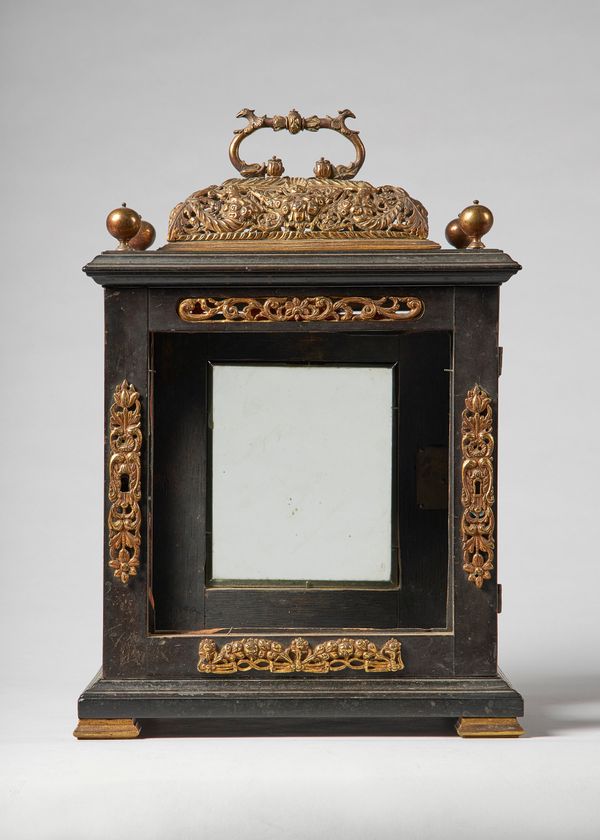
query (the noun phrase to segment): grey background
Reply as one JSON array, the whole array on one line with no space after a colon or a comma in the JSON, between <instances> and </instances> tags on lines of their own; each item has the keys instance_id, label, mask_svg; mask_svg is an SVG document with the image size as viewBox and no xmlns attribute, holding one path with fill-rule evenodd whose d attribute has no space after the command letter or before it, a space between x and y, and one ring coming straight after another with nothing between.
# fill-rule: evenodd
<instances>
[{"instance_id":1,"label":"grey background","mask_svg":"<svg viewBox=\"0 0 600 840\"><path fill-rule=\"evenodd\" d=\"M598 837L600 715L598 661L598 268L598 4L594 2L315 2L289 3L4 2L1 9L2 221L2 485L0 834L10 838L199 837L322 838L335 831L349 838L470 836L547 838ZM107 211L125 200L155 224L162 243L171 206L195 189L233 175L225 152L240 106L268 113L328 113L350 106L368 150L363 175L374 183L400 183L429 208L432 238L442 241L445 223L476 197L491 207L497 219L487 244L508 250L525 268L502 293L502 342L505 346L499 458L499 566L506 599L501 622L500 663L526 697L528 738L515 742L464 742L457 739L280 739L77 743L71 736L77 695L101 661L102 315L100 290L79 272L82 264L112 244L103 226ZM308 174L317 156L347 160L344 140L323 134L291 138L264 132L246 143L247 160L281 154L290 173Z\"/></svg>"}]
</instances>

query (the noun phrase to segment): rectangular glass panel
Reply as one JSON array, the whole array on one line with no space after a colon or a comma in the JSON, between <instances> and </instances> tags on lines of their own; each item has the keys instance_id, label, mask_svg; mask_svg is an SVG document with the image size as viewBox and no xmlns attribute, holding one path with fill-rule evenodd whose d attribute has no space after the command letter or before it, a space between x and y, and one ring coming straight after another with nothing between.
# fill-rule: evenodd
<instances>
[{"instance_id":1,"label":"rectangular glass panel","mask_svg":"<svg viewBox=\"0 0 600 840\"><path fill-rule=\"evenodd\" d=\"M212 578L221 581L327 581L386 582L392 577L392 528L391 524L394 378L391 366L216 365L212 365Z\"/></svg>"}]
</instances>

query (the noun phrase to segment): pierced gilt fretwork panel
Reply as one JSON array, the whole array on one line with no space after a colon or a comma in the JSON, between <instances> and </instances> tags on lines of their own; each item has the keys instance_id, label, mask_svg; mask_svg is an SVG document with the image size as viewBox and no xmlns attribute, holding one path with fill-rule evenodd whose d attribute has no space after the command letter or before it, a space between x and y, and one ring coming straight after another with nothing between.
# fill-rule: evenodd
<instances>
[{"instance_id":1,"label":"pierced gilt fretwork panel","mask_svg":"<svg viewBox=\"0 0 600 840\"><path fill-rule=\"evenodd\" d=\"M178 315L185 322L219 321L237 322L268 321L283 322L288 321L360 321L385 320L400 321L417 319L424 313L424 303L417 297L384 297L377 299L365 297L346 297L337 299L321 296L304 298L269 297L260 299L237 297L223 299L205 298L190 298L182 300L178 306Z\"/></svg>"},{"instance_id":2,"label":"pierced gilt fretwork panel","mask_svg":"<svg viewBox=\"0 0 600 840\"><path fill-rule=\"evenodd\" d=\"M191 242L199 240L289 240L379 238L426 240L428 233L428 217L425 207L402 188L388 185L376 187L366 181L348 181L331 178L284 177L231 179L218 186L214 185L194 193L173 209L169 221L168 242Z\"/></svg>"}]
</instances>

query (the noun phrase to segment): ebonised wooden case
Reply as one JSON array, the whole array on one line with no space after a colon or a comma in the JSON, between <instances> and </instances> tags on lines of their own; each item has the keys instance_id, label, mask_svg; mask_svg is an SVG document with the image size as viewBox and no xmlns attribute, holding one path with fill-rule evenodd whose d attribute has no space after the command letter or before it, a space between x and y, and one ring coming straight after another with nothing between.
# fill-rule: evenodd
<instances>
[{"instance_id":1,"label":"ebonised wooden case","mask_svg":"<svg viewBox=\"0 0 600 840\"><path fill-rule=\"evenodd\" d=\"M498 250L370 251L366 248L348 253L245 253L103 252L84 269L105 291L106 345L105 391L106 423L104 646L101 671L80 696L78 737L134 737L145 719L197 719L221 732L224 726L247 722L246 732L269 732L282 723L308 731L334 731L337 721L361 731L388 731L399 720L413 718L460 718L459 735L516 735L521 731L515 719L523 713L523 699L497 671L497 616L500 609L495 501L499 372L498 311L500 286L521 267ZM403 491L393 496L401 553L401 581L392 577L389 587L214 586L210 574L210 443L208 378L212 361L253 361L284 364L367 363L396 365L402 397L398 404L396 461ZM273 297L283 300L363 300L418 299L422 307L418 317L395 320L183 320L181 301L245 299L261 303ZM329 659L314 654L327 641L337 647ZM224 646L238 643L238 653L219 658ZM235 663L260 661L274 664L239 669ZM356 440L356 469L365 442ZM384 648L392 638L400 647Z\"/></svg>"}]
</instances>

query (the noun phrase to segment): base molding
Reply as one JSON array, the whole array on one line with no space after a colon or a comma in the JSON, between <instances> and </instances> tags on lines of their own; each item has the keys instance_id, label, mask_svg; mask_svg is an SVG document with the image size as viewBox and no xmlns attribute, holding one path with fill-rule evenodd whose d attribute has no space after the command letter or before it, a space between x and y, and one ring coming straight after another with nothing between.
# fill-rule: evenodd
<instances>
[{"instance_id":1,"label":"base molding","mask_svg":"<svg viewBox=\"0 0 600 840\"><path fill-rule=\"evenodd\" d=\"M456 730L459 736L465 738L477 737L496 738L514 738L523 735L525 731L518 722L516 717L461 717L456 723Z\"/></svg>"},{"instance_id":2,"label":"base molding","mask_svg":"<svg viewBox=\"0 0 600 840\"><path fill-rule=\"evenodd\" d=\"M79 719L78 724L73 733L76 738L80 740L111 739L129 739L138 737L141 731L141 727L134 718L104 719Z\"/></svg>"},{"instance_id":3,"label":"base molding","mask_svg":"<svg viewBox=\"0 0 600 840\"><path fill-rule=\"evenodd\" d=\"M356 734L392 733L402 728L403 722L445 720L450 732L454 722L459 718L458 733L464 737L515 737L523 732L515 719L523 715L523 699L500 674L485 677L409 678L403 676L373 675L368 679L358 675L317 678L266 674L233 676L202 675L191 678L111 678L98 674L78 699L79 724L74 734L79 738L133 738L139 734L141 720L146 734L152 734L146 723L161 720L171 724L195 721L205 734L235 731L239 735L269 735L283 727L302 735L334 733L339 725Z\"/></svg>"}]
</instances>

